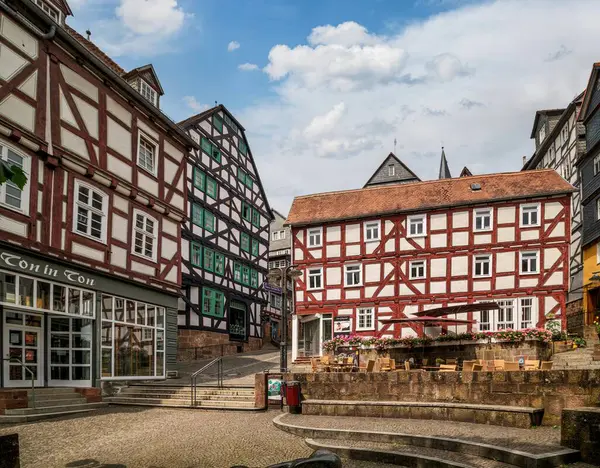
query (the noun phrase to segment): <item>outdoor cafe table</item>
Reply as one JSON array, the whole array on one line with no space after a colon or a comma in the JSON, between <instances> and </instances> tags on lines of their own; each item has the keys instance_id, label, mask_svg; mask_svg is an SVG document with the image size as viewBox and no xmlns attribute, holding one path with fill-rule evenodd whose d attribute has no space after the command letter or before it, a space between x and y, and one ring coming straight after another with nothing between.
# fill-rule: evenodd
<instances>
[{"instance_id":1,"label":"outdoor cafe table","mask_svg":"<svg viewBox=\"0 0 600 468\"><path fill-rule=\"evenodd\" d=\"M337 363L333 362L328 365L333 371L339 371L343 370L347 368L354 369L356 366L352 363Z\"/></svg>"}]
</instances>

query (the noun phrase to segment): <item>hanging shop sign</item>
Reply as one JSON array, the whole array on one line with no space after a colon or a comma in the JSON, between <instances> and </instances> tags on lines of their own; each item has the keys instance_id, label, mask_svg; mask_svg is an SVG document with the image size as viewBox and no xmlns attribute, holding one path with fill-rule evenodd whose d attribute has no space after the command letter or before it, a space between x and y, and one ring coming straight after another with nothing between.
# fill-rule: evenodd
<instances>
[{"instance_id":1,"label":"hanging shop sign","mask_svg":"<svg viewBox=\"0 0 600 468\"><path fill-rule=\"evenodd\" d=\"M339 316L334 319L334 334L347 334L351 333L352 329L352 318L345 316L339 317Z\"/></svg>"}]
</instances>

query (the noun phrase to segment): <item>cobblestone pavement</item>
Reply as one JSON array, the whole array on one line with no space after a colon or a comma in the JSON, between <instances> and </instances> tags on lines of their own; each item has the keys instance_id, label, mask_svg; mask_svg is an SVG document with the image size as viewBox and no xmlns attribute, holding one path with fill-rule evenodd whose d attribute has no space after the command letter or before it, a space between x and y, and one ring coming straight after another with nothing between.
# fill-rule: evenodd
<instances>
[{"instance_id":1,"label":"cobblestone pavement","mask_svg":"<svg viewBox=\"0 0 600 468\"><path fill-rule=\"evenodd\" d=\"M257 468L296 458L309 456L312 452L304 443L302 439L276 429L271 420L279 413L273 411L257 413L210 411L158 408L145 409L129 407L111 407L89 416L74 418L63 418L27 424L0 427L0 435L18 432L20 441L22 468L53 468L58 467L109 468L226 468L235 465L244 465ZM366 462L346 461L343 468L391 468L387 465L378 465Z\"/></svg>"}]
</instances>

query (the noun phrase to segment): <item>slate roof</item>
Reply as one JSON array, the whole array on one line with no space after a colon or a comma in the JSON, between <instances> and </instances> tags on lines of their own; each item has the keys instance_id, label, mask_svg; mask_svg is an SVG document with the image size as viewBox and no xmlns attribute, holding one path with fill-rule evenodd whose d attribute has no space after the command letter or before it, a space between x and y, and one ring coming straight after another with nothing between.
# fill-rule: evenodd
<instances>
[{"instance_id":1,"label":"slate roof","mask_svg":"<svg viewBox=\"0 0 600 468\"><path fill-rule=\"evenodd\" d=\"M553 169L479 175L467 177L401 184L385 185L354 190L316 194L296 197L293 202L286 224L295 226L362 218L407 212L418 212L464 205L479 204L508 200L549 196L572 193L576 190ZM480 184L481 190L471 190L471 184Z\"/></svg>"},{"instance_id":2,"label":"slate roof","mask_svg":"<svg viewBox=\"0 0 600 468\"><path fill-rule=\"evenodd\" d=\"M367 182L364 187L386 184L401 183L416 182L420 181L419 177L395 155L390 152L389 154L379 166ZM394 175L389 175L388 168L389 165L394 165L395 171Z\"/></svg>"},{"instance_id":3,"label":"slate roof","mask_svg":"<svg viewBox=\"0 0 600 468\"><path fill-rule=\"evenodd\" d=\"M440 159L439 179L443 179L452 178L449 168L444 149L442 146L441 161Z\"/></svg>"}]
</instances>

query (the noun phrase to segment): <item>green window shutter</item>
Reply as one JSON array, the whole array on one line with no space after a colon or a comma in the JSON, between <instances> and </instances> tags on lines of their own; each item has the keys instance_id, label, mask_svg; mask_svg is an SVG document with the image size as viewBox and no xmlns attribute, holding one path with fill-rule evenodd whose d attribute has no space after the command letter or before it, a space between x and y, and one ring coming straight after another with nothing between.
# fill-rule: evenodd
<instances>
[{"instance_id":1,"label":"green window shutter","mask_svg":"<svg viewBox=\"0 0 600 468\"><path fill-rule=\"evenodd\" d=\"M253 188L253 179L248 175L246 175L245 182L247 187L251 189Z\"/></svg>"},{"instance_id":2,"label":"green window shutter","mask_svg":"<svg viewBox=\"0 0 600 468\"><path fill-rule=\"evenodd\" d=\"M241 282L241 265L237 263L234 263L234 281L237 282Z\"/></svg>"},{"instance_id":3,"label":"green window shutter","mask_svg":"<svg viewBox=\"0 0 600 468\"><path fill-rule=\"evenodd\" d=\"M258 240L254 239L252 239L251 251L252 255L257 256L258 256L259 252L259 244Z\"/></svg>"},{"instance_id":4,"label":"green window shutter","mask_svg":"<svg viewBox=\"0 0 600 468\"><path fill-rule=\"evenodd\" d=\"M205 191L206 177L205 173L196 167L194 167L194 173L193 180L194 186L203 192Z\"/></svg>"},{"instance_id":5,"label":"green window shutter","mask_svg":"<svg viewBox=\"0 0 600 468\"><path fill-rule=\"evenodd\" d=\"M216 200L217 198L217 182L212 178L207 176L206 179L206 193L212 198Z\"/></svg>"},{"instance_id":6,"label":"green window shutter","mask_svg":"<svg viewBox=\"0 0 600 468\"><path fill-rule=\"evenodd\" d=\"M215 113L214 115L213 113L213 124L218 131L222 133L223 131L223 120L221 116Z\"/></svg>"},{"instance_id":7,"label":"green window shutter","mask_svg":"<svg viewBox=\"0 0 600 468\"><path fill-rule=\"evenodd\" d=\"M239 145L239 150L241 154L246 155L247 153L247 146L244 140L240 138Z\"/></svg>"},{"instance_id":8,"label":"green window shutter","mask_svg":"<svg viewBox=\"0 0 600 468\"><path fill-rule=\"evenodd\" d=\"M245 184L246 182L246 174L244 170L240 167L238 167L237 172L237 177L241 182Z\"/></svg>"},{"instance_id":9,"label":"green window shutter","mask_svg":"<svg viewBox=\"0 0 600 468\"><path fill-rule=\"evenodd\" d=\"M249 235L245 233L241 233L241 249L246 252L250 252L250 239Z\"/></svg>"},{"instance_id":10,"label":"green window shutter","mask_svg":"<svg viewBox=\"0 0 600 468\"><path fill-rule=\"evenodd\" d=\"M216 292L215 297L214 307L215 315L220 318L224 317L224 293L220 292Z\"/></svg>"},{"instance_id":11,"label":"green window shutter","mask_svg":"<svg viewBox=\"0 0 600 468\"><path fill-rule=\"evenodd\" d=\"M204 228L210 232L213 233L215 232L215 217L210 211L204 210Z\"/></svg>"},{"instance_id":12,"label":"green window shutter","mask_svg":"<svg viewBox=\"0 0 600 468\"><path fill-rule=\"evenodd\" d=\"M212 149L210 154L213 159L218 162L221 162L221 153L219 149L215 146L213 145Z\"/></svg>"},{"instance_id":13,"label":"green window shutter","mask_svg":"<svg viewBox=\"0 0 600 468\"><path fill-rule=\"evenodd\" d=\"M213 145L209 139L205 137L202 137L201 140L201 147L203 151L210 155L212 155L212 151Z\"/></svg>"},{"instance_id":14,"label":"green window shutter","mask_svg":"<svg viewBox=\"0 0 600 468\"><path fill-rule=\"evenodd\" d=\"M215 260L215 253L212 249L204 248L204 252L203 261L204 269L208 270L206 271L214 272Z\"/></svg>"},{"instance_id":15,"label":"green window shutter","mask_svg":"<svg viewBox=\"0 0 600 468\"><path fill-rule=\"evenodd\" d=\"M203 223L203 210L198 204L194 203L192 205L192 222L197 225L202 227Z\"/></svg>"},{"instance_id":16,"label":"green window shutter","mask_svg":"<svg viewBox=\"0 0 600 468\"><path fill-rule=\"evenodd\" d=\"M205 315L213 315L214 311L213 306L214 308L213 290L208 288L203 288L202 303L202 313Z\"/></svg>"},{"instance_id":17,"label":"green window shutter","mask_svg":"<svg viewBox=\"0 0 600 468\"><path fill-rule=\"evenodd\" d=\"M249 271L250 271L249 267L245 266L242 266L242 283L245 285L249 285L250 283L250 275Z\"/></svg>"},{"instance_id":18,"label":"green window shutter","mask_svg":"<svg viewBox=\"0 0 600 468\"><path fill-rule=\"evenodd\" d=\"M257 227L260 227L260 214L256 209L252 208L252 224Z\"/></svg>"},{"instance_id":19,"label":"green window shutter","mask_svg":"<svg viewBox=\"0 0 600 468\"><path fill-rule=\"evenodd\" d=\"M252 269L250 272L250 283L251 287L257 288L258 286L258 273L256 270Z\"/></svg>"},{"instance_id":20,"label":"green window shutter","mask_svg":"<svg viewBox=\"0 0 600 468\"><path fill-rule=\"evenodd\" d=\"M219 253L215 253L215 267L214 271L216 274L223 275L225 266L224 267L225 262L225 258L223 254Z\"/></svg>"},{"instance_id":21,"label":"green window shutter","mask_svg":"<svg viewBox=\"0 0 600 468\"><path fill-rule=\"evenodd\" d=\"M202 246L192 241L191 246L190 257L192 265L199 267L202 267Z\"/></svg>"},{"instance_id":22,"label":"green window shutter","mask_svg":"<svg viewBox=\"0 0 600 468\"><path fill-rule=\"evenodd\" d=\"M242 202L242 218L245 220L250 221L252 216L252 211L250 207L246 202Z\"/></svg>"}]
</instances>

